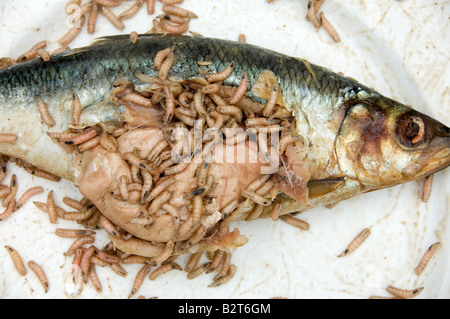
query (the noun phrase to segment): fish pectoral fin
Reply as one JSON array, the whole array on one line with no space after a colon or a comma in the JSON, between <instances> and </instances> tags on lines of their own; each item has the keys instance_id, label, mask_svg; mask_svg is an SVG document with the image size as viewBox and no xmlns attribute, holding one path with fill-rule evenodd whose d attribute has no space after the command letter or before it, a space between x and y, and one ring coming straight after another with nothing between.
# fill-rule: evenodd
<instances>
[{"instance_id":1,"label":"fish pectoral fin","mask_svg":"<svg viewBox=\"0 0 450 319\"><path fill-rule=\"evenodd\" d=\"M81 115L79 123L81 127L93 126L99 123L104 123L102 122L118 124L120 120L120 115L119 108L117 104L111 101L107 100L103 100L87 105L83 106Z\"/></svg>"},{"instance_id":2,"label":"fish pectoral fin","mask_svg":"<svg viewBox=\"0 0 450 319\"><path fill-rule=\"evenodd\" d=\"M345 184L344 178L336 178L332 179L312 180L310 180L307 184L308 192L308 196L310 200L311 199L319 197L327 194L336 190Z\"/></svg>"}]
</instances>

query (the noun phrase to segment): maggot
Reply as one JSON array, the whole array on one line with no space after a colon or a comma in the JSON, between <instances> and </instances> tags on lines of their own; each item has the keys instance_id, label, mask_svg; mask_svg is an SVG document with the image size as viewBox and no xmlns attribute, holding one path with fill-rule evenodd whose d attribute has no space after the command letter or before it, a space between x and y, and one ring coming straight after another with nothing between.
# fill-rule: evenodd
<instances>
[{"instance_id":1,"label":"maggot","mask_svg":"<svg viewBox=\"0 0 450 319\"><path fill-rule=\"evenodd\" d=\"M56 124L50 114L45 103L42 99L41 97L37 96L36 101L37 99L37 106L40 114L43 121L48 127L52 127Z\"/></svg>"},{"instance_id":2,"label":"maggot","mask_svg":"<svg viewBox=\"0 0 450 319\"><path fill-rule=\"evenodd\" d=\"M371 233L370 228L364 228L348 245L346 248L338 257L341 257L346 256L350 254L364 242L370 234Z\"/></svg>"},{"instance_id":3,"label":"maggot","mask_svg":"<svg viewBox=\"0 0 450 319\"><path fill-rule=\"evenodd\" d=\"M189 28L189 24L187 23L178 24L174 24L165 19L163 19L159 22L163 30L172 34L181 34L185 33L188 29Z\"/></svg>"},{"instance_id":4,"label":"maggot","mask_svg":"<svg viewBox=\"0 0 450 319\"><path fill-rule=\"evenodd\" d=\"M116 14L107 7L105 6L101 6L100 8L100 12L117 28L122 31L125 27L124 23L122 21Z\"/></svg>"},{"instance_id":5,"label":"maggot","mask_svg":"<svg viewBox=\"0 0 450 319\"><path fill-rule=\"evenodd\" d=\"M27 271L25 267L24 263L21 257L17 251L12 247L8 245L5 245L5 247L10 255L13 262L14 266L19 274L19 275L24 276L26 275Z\"/></svg>"},{"instance_id":6,"label":"maggot","mask_svg":"<svg viewBox=\"0 0 450 319\"><path fill-rule=\"evenodd\" d=\"M162 9L165 13L171 14L179 16L193 18L197 18L197 15L194 13L188 10L177 6L171 5L164 5Z\"/></svg>"},{"instance_id":7,"label":"maggot","mask_svg":"<svg viewBox=\"0 0 450 319\"><path fill-rule=\"evenodd\" d=\"M27 264L29 268L33 271L38 279L42 285L44 289L44 292L47 293L49 288L49 282L44 270L43 269L38 263L33 260L30 260Z\"/></svg>"},{"instance_id":8,"label":"maggot","mask_svg":"<svg viewBox=\"0 0 450 319\"><path fill-rule=\"evenodd\" d=\"M35 186L26 190L19 199L16 204L15 210L16 208L16 210L21 208L32 196L43 193L44 191L42 186Z\"/></svg>"},{"instance_id":9,"label":"maggot","mask_svg":"<svg viewBox=\"0 0 450 319\"><path fill-rule=\"evenodd\" d=\"M119 14L119 18L123 20L126 19L128 19L135 15L137 13L144 3L144 0L136 0L133 4L132 6L131 6L126 10Z\"/></svg>"},{"instance_id":10,"label":"maggot","mask_svg":"<svg viewBox=\"0 0 450 319\"><path fill-rule=\"evenodd\" d=\"M397 297L405 299L410 298L412 298L418 295L423 289L423 287L421 287L409 290L396 287L390 285L386 288L387 292L388 292Z\"/></svg>"},{"instance_id":11,"label":"maggot","mask_svg":"<svg viewBox=\"0 0 450 319\"><path fill-rule=\"evenodd\" d=\"M142 284L146 276L147 276L151 269L151 265L147 264L145 264L138 272L136 276L131 290L129 294L128 298L130 298L138 291Z\"/></svg>"},{"instance_id":12,"label":"maggot","mask_svg":"<svg viewBox=\"0 0 450 319\"><path fill-rule=\"evenodd\" d=\"M152 280L154 280L160 276L172 270L181 270L181 268L177 263L171 262L169 263L167 263L160 266L156 269L149 275L149 279Z\"/></svg>"},{"instance_id":13,"label":"maggot","mask_svg":"<svg viewBox=\"0 0 450 319\"><path fill-rule=\"evenodd\" d=\"M130 131L135 130L141 129L137 127L134 127L130 129ZM246 115L244 113L243 115L243 119L245 119ZM352 113L350 109L348 114L351 115ZM356 108L355 106L352 110L355 111L356 109ZM139 45L139 43L135 43L138 45ZM137 41L140 42L142 41ZM300 144L299 142L298 144ZM270 146L270 143L269 144Z\"/></svg>"},{"instance_id":14,"label":"maggot","mask_svg":"<svg viewBox=\"0 0 450 319\"><path fill-rule=\"evenodd\" d=\"M420 275L427 265L434 254L437 248L439 247L440 243L441 242L437 242L433 244L426 250L419 263L415 269L415 273L418 275Z\"/></svg>"},{"instance_id":15,"label":"maggot","mask_svg":"<svg viewBox=\"0 0 450 319\"><path fill-rule=\"evenodd\" d=\"M234 68L235 64L235 62L231 62L226 68L219 72L213 73L207 76L208 83L221 81L225 79L230 75Z\"/></svg>"}]
</instances>

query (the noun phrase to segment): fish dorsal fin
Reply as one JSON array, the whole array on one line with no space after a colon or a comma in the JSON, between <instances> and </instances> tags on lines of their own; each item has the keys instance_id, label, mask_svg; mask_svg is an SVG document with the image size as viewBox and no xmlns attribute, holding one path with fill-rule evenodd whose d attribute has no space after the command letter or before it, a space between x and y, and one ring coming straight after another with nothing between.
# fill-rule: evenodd
<instances>
[{"instance_id":1,"label":"fish dorsal fin","mask_svg":"<svg viewBox=\"0 0 450 319\"><path fill-rule=\"evenodd\" d=\"M129 35L115 35L113 36L107 36L96 38L94 40L90 45L82 47L67 50L62 52L61 55L65 57L66 57L79 54L87 51L92 49L93 47L105 45L112 42L127 39L125 38L129 39Z\"/></svg>"},{"instance_id":2,"label":"fish dorsal fin","mask_svg":"<svg viewBox=\"0 0 450 319\"><path fill-rule=\"evenodd\" d=\"M99 46L107 45L114 42L123 41L130 41L130 37L129 34L123 34L119 35L104 36L96 38L95 38L93 42L88 46L77 48L72 49L62 52L61 55L66 57L88 51L94 47ZM138 39L149 38L159 36L161 36L161 34L141 34Z\"/></svg>"},{"instance_id":3,"label":"fish dorsal fin","mask_svg":"<svg viewBox=\"0 0 450 319\"><path fill-rule=\"evenodd\" d=\"M110 42L118 41L128 39L129 41L129 34L122 34L118 35L104 36L96 38L95 38L91 45L93 46L106 44ZM142 35L138 36L141 37L142 37ZM154 36L154 34L151 35Z\"/></svg>"},{"instance_id":4,"label":"fish dorsal fin","mask_svg":"<svg viewBox=\"0 0 450 319\"><path fill-rule=\"evenodd\" d=\"M127 34L121 34L119 35L104 36L96 38L95 38L91 45L101 45L106 44L110 42L125 40L129 41L131 35ZM146 33L144 34L139 34L138 36L138 40L141 39L151 38L156 37L162 37L167 36L166 34L154 33ZM174 35L169 35L172 37L182 37L184 36Z\"/></svg>"}]
</instances>

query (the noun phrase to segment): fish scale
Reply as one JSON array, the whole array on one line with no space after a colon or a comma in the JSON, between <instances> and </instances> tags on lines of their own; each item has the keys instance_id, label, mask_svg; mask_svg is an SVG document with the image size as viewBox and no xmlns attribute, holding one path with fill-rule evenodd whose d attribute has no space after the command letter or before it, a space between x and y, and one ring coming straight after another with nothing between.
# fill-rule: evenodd
<instances>
[{"instance_id":1,"label":"fish scale","mask_svg":"<svg viewBox=\"0 0 450 319\"><path fill-rule=\"evenodd\" d=\"M338 87L354 87L362 85L342 77L329 77L329 71L313 65L309 68L315 73L314 81L305 81L312 76L301 60L246 44L237 43L230 41L197 37L168 36L164 37L151 36L140 36L137 44L131 44L127 36L108 37L89 47L85 48L72 50L52 56L52 60L48 63L38 60L34 60L11 67L13 71L5 70L0 71L0 98L9 97L20 86L30 88L29 95L46 90L51 91L76 88L88 90L93 90L90 86L85 84L95 83L103 77L108 79L110 86L117 76L131 77L136 71L153 76L158 75L153 68L153 59L157 52L175 44L177 61L171 70L171 74L177 74L184 78L199 77L197 61L212 61L211 72L219 71L227 66L231 61L235 61L236 67L232 74L224 83L235 86L239 83L242 71L247 68L249 72L249 85L253 85L263 70L270 70L279 77L281 86L287 91L296 89L302 85L309 85L311 90L325 89L324 94L341 94L337 92L327 91L325 86L318 79L322 78L325 83L334 82L343 82Z\"/></svg>"},{"instance_id":2,"label":"fish scale","mask_svg":"<svg viewBox=\"0 0 450 319\"><path fill-rule=\"evenodd\" d=\"M201 76L198 61L210 61L209 73L220 72L232 62L236 64L231 74L223 83L230 86L239 86L243 70L248 71L249 87L248 95L264 103L266 99L251 90L269 74L278 81L282 97L281 104L296 118L296 134L302 136L309 148L307 160L311 163L312 178L324 180L331 179L329 193L302 206L286 200L289 211L300 210L341 200L360 193L420 178L449 165L449 129L444 125L397 102L383 96L354 80L303 60L249 44L210 38L173 35L139 35L137 43L131 44L128 35L101 38L91 46L67 51L53 56L49 62L33 60L0 70L0 107L3 115L0 124L1 131L22 135L15 144L0 144L0 153L18 157L54 174L73 181L79 173L78 168L71 167L72 156L57 146L45 133L49 130L41 121L35 102L36 96L41 95L57 125L54 130L65 130L70 123L70 116L72 92L76 92L80 98L83 110L81 124L88 126L104 122L120 122L120 108L108 99L114 83L123 80L142 85L135 75L141 73L158 78L158 72L153 67L154 58L159 51L174 46L175 62L169 73L169 78L189 79ZM418 131L416 121L421 121L426 128L423 133L425 142L413 147L398 133ZM59 161L47 161L41 155L44 151ZM377 120L376 112L387 115L386 123ZM335 179L342 181L344 186L336 188ZM367 132L388 132L372 136ZM373 129L385 124L387 129ZM384 152L382 155L369 152ZM26 128L30 133L22 134Z\"/></svg>"}]
</instances>

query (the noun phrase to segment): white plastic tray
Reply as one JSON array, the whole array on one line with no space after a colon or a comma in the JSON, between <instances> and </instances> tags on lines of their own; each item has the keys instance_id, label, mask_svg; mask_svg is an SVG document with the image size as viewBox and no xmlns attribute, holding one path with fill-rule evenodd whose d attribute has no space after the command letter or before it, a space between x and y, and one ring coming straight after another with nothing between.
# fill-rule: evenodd
<instances>
[{"instance_id":1,"label":"white plastic tray","mask_svg":"<svg viewBox=\"0 0 450 319\"><path fill-rule=\"evenodd\" d=\"M390 284L407 289L426 287L417 298L450 298L449 265L450 222L449 211L450 170L435 174L432 194L427 204L420 201L421 182L415 182L359 196L341 203L332 209L320 208L303 213L300 217L312 225L309 231L302 231L284 223L265 220L234 224L250 239L248 244L236 250L231 262L239 267L233 280L219 288L206 288L213 278L210 274L188 281L185 272L173 271L154 281L146 280L136 296L167 298L270 298L279 296L290 298L366 298L372 295L389 295L384 289ZM449 4L421 0L396 1L390 0L362 1L352 0L326 0L322 9L341 37L341 43L334 43L324 29L316 30L305 18L307 1L289 0L275 0L270 5L264 0L245 1L235 0L186 0L182 6L197 13L199 18L192 21L189 29L205 36L237 40L240 33L245 33L248 42L302 58L352 77L388 96L414 107L450 126ZM78 296L70 295L71 258L62 256L73 240L58 238L54 233L55 228L75 228L77 224L60 220L55 226L30 202L0 225L0 244L14 246L26 261L33 259L44 266L51 286L46 294L32 272L21 278L14 269L6 249L0 246L0 298L127 298L139 265L127 265L128 276L122 279L109 269L96 267L104 290L98 294L89 283ZM48 40L50 51L58 48L56 41L67 31L67 17L64 11L66 1L52 0L33 2L22 0L1 0L0 5L0 56L16 57L41 40ZM42 185L46 192L32 200L45 201L48 190L54 189L57 203L62 205L62 196L82 197L69 182L51 183L31 176L10 164L8 169L18 175L19 195L31 185ZM83 31L70 46L75 47L89 44L96 37L120 33L102 16L97 23L97 31L92 37ZM122 33L149 31L153 19L142 9L137 16L125 22L126 28ZM336 257L364 227L371 227L372 235L352 254L343 258ZM413 271L426 249L436 241L443 243L420 277ZM100 248L108 241L99 230L95 244ZM157 2L156 15L161 12L161 3Z\"/></svg>"}]
</instances>

